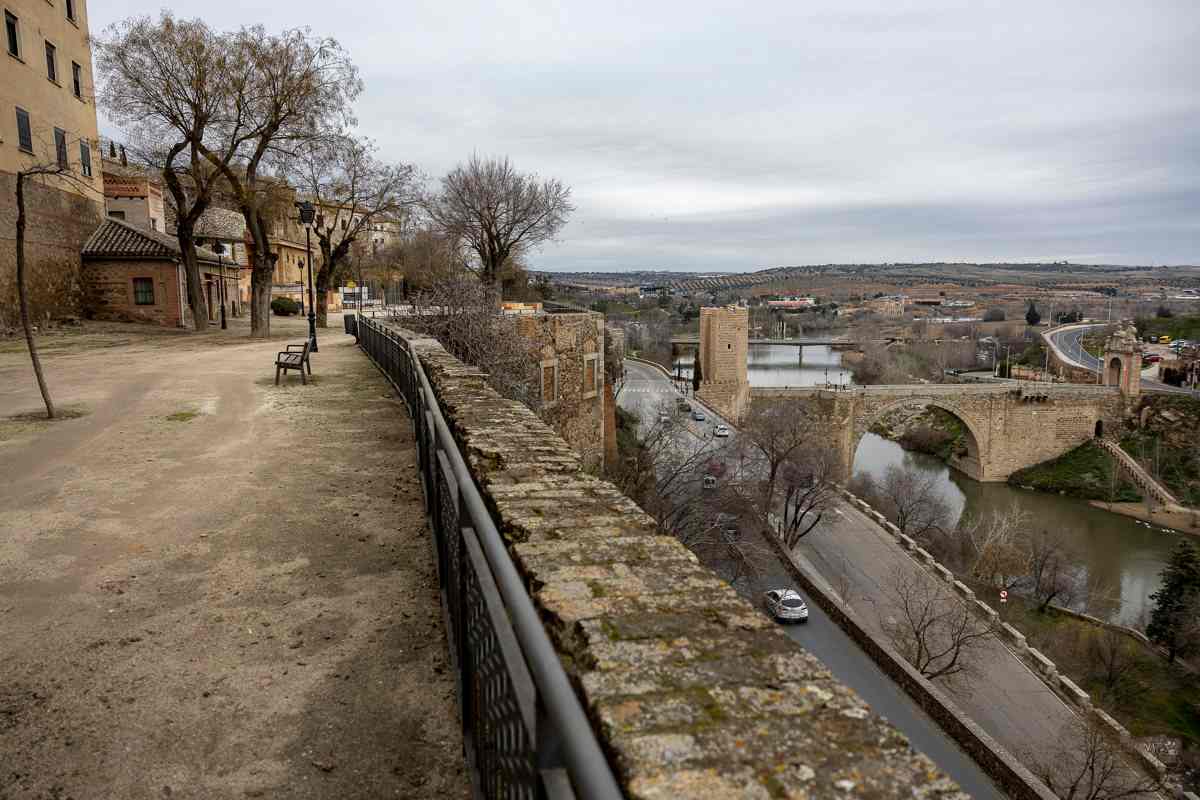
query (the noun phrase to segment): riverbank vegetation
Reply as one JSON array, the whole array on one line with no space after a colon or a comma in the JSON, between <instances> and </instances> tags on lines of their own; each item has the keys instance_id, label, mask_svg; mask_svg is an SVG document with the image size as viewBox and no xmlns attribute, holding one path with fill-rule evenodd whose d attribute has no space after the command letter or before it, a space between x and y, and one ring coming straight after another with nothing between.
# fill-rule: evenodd
<instances>
[{"instance_id":1,"label":"riverbank vegetation","mask_svg":"<svg viewBox=\"0 0 1200 800\"><path fill-rule=\"evenodd\" d=\"M1158 479L1186 506L1200 507L1200 451L1196 446L1196 432L1200 427L1200 400L1181 395L1147 394L1142 399L1139 411L1140 427L1123 435L1120 441L1121 447Z\"/></svg>"},{"instance_id":2,"label":"riverbank vegetation","mask_svg":"<svg viewBox=\"0 0 1200 800\"><path fill-rule=\"evenodd\" d=\"M1115 502L1136 502L1141 500L1141 496L1133 486L1121 477L1113 462L1113 457L1090 440L1059 457L1016 471L1009 477L1008 482L1013 485L1085 499Z\"/></svg>"},{"instance_id":3,"label":"riverbank vegetation","mask_svg":"<svg viewBox=\"0 0 1200 800\"><path fill-rule=\"evenodd\" d=\"M870 431L875 434L898 443L906 450L932 455L944 461L950 461L952 457L968 455L966 440L968 432L963 422L956 416L939 408L930 407L923 409L902 409L887 415L872 425Z\"/></svg>"}]
</instances>

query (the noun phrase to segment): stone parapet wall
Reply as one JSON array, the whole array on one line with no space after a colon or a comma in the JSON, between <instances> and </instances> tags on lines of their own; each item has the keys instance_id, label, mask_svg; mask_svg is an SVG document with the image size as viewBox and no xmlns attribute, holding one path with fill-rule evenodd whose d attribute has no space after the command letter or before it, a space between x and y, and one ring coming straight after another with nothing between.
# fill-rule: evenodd
<instances>
[{"instance_id":1,"label":"stone parapet wall","mask_svg":"<svg viewBox=\"0 0 1200 800\"><path fill-rule=\"evenodd\" d=\"M958 788L849 689L835 681L823 664L792 642L776 625L707 569L674 537L658 535L654 521L609 483L586 474L575 451L529 408L500 397L476 370L454 359L437 343L393 327L410 342L426 372L450 429L522 575L626 794L632 798L799 797L961 798Z\"/></svg>"}]
</instances>

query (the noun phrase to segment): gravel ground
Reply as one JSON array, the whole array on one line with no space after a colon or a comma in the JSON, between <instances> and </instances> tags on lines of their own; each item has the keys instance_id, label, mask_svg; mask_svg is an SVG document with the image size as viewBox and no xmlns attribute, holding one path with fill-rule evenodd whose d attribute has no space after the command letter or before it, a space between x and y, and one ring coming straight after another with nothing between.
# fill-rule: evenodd
<instances>
[{"instance_id":1,"label":"gravel ground","mask_svg":"<svg viewBox=\"0 0 1200 800\"><path fill-rule=\"evenodd\" d=\"M303 341L296 320L274 322L275 342L249 342L243 319L226 333L172 335L135 326L109 326L46 338L48 380L58 402L80 416L50 423L36 419L39 397L23 347L0 346L0 798L464 798L468 795L451 670L448 665L430 541L423 520L412 433L403 406L349 337L330 327L313 359L316 380L304 387L294 372L275 388L271 363L282 338Z\"/></svg>"}]
</instances>

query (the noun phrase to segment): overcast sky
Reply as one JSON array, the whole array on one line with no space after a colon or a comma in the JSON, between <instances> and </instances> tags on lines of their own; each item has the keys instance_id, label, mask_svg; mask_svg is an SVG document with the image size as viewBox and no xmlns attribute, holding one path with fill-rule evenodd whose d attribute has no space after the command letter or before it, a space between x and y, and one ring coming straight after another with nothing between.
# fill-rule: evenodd
<instances>
[{"instance_id":1,"label":"overcast sky","mask_svg":"<svg viewBox=\"0 0 1200 800\"><path fill-rule=\"evenodd\" d=\"M473 152L510 156L520 169L560 178L572 187L576 211L560 239L530 259L535 268L563 270L747 270L771 266L836 262L1042 260L1118 263L1200 263L1200 3L1196 0L921 0L790 0L784 3L621 2L542 3L518 0L358 3L303 0L174 0L178 16L204 16L214 27L306 25L341 42L361 69L367 87L357 106L361 132L375 139L387 157L413 163L434 178ZM93 33L123 16L158 12L156 3L91 1L89 11Z\"/></svg>"}]
</instances>

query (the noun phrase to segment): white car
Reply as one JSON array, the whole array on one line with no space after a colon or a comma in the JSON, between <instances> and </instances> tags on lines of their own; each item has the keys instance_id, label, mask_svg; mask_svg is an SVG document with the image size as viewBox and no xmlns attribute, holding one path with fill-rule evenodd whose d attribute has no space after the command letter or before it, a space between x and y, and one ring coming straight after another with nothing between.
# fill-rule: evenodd
<instances>
[{"instance_id":1,"label":"white car","mask_svg":"<svg viewBox=\"0 0 1200 800\"><path fill-rule=\"evenodd\" d=\"M714 434L717 437L727 437L731 434L727 425L720 424L715 427Z\"/></svg>"},{"instance_id":2,"label":"white car","mask_svg":"<svg viewBox=\"0 0 1200 800\"><path fill-rule=\"evenodd\" d=\"M768 611L777 622L785 623L790 622L804 623L808 621L809 612L807 606L798 592L790 589L775 589L767 591L764 595L764 601Z\"/></svg>"}]
</instances>

